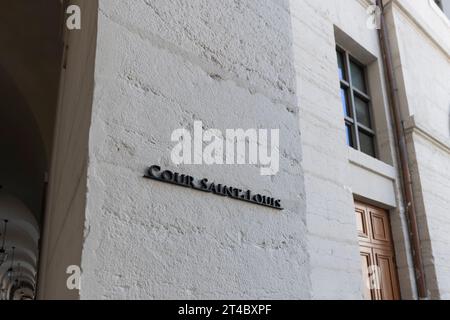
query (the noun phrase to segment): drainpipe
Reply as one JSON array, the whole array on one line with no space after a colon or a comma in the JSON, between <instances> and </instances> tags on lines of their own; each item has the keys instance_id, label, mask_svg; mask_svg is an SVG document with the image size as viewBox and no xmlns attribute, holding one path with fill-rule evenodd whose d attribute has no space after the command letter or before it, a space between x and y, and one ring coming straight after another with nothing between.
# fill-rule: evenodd
<instances>
[{"instance_id":1,"label":"drainpipe","mask_svg":"<svg viewBox=\"0 0 450 320\"><path fill-rule=\"evenodd\" d=\"M398 88L393 64L388 32L385 19L385 10L382 0L376 0L376 5L381 9L380 24L378 32L383 58L387 82L390 105L392 112L394 123L398 154L400 162L404 203L405 208L409 223L409 227L410 237L417 291L419 299L427 299L428 295L425 278L419 233L417 222L417 214L415 206L412 184L411 173L410 169L405 136L399 105Z\"/></svg>"}]
</instances>

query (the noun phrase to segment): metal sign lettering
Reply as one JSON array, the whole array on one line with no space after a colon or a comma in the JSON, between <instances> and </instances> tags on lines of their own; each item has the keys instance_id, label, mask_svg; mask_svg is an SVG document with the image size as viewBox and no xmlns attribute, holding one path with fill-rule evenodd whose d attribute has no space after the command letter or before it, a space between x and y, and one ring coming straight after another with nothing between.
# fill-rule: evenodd
<instances>
[{"instance_id":1,"label":"metal sign lettering","mask_svg":"<svg viewBox=\"0 0 450 320\"><path fill-rule=\"evenodd\" d=\"M280 199L275 199L275 198L259 194L254 194L249 190L245 190L238 188L221 184L215 184L214 182L210 182L205 178L199 180L191 176L167 170L162 171L161 167L153 164L147 171L144 177L150 179L155 180L201 191L211 193L217 195L251 203L268 207L279 210L283 210Z\"/></svg>"}]
</instances>

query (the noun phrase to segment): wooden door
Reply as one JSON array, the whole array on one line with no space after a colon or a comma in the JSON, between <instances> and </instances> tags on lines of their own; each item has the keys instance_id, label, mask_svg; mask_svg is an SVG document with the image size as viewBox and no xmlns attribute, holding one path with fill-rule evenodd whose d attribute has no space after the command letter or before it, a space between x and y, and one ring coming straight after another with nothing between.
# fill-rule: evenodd
<instances>
[{"instance_id":1,"label":"wooden door","mask_svg":"<svg viewBox=\"0 0 450 320\"><path fill-rule=\"evenodd\" d=\"M357 202L355 205L361 261L363 274L363 291L365 299L372 300L400 300L400 294L393 242L388 212L384 210L372 206Z\"/></svg>"}]
</instances>

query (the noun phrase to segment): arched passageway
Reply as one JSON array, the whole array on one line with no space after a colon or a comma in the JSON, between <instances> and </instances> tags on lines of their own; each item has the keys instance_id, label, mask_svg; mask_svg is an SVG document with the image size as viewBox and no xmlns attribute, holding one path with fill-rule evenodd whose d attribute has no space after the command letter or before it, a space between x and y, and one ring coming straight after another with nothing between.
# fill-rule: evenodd
<instances>
[{"instance_id":1,"label":"arched passageway","mask_svg":"<svg viewBox=\"0 0 450 320\"><path fill-rule=\"evenodd\" d=\"M62 15L61 0L7 0L0 3L0 42L2 46L0 53L0 189L0 240L5 242L0 247L4 249L5 260L0 266L0 299L31 299L35 297L39 255L39 248L45 203L45 193L52 148L62 51L61 39ZM4 230L6 220L6 232Z\"/></svg>"}]
</instances>

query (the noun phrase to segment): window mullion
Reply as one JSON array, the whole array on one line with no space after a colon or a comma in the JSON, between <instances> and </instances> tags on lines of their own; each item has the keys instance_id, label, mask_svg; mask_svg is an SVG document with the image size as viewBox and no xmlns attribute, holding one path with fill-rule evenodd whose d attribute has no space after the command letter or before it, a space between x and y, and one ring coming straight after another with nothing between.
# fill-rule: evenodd
<instances>
[{"instance_id":1,"label":"window mullion","mask_svg":"<svg viewBox=\"0 0 450 320\"><path fill-rule=\"evenodd\" d=\"M352 89L355 94L367 102L370 102L371 100L370 96L356 88L352 86L353 89Z\"/></svg>"},{"instance_id":2,"label":"window mullion","mask_svg":"<svg viewBox=\"0 0 450 320\"><path fill-rule=\"evenodd\" d=\"M366 133L371 135L374 136L375 136L375 131L372 129L367 127L360 123L358 123L358 127Z\"/></svg>"},{"instance_id":3,"label":"window mullion","mask_svg":"<svg viewBox=\"0 0 450 320\"><path fill-rule=\"evenodd\" d=\"M354 119L351 117L345 116L345 121L352 125L354 124Z\"/></svg>"},{"instance_id":4,"label":"window mullion","mask_svg":"<svg viewBox=\"0 0 450 320\"><path fill-rule=\"evenodd\" d=\"M340 80L341 84L341 87L343 87L347 89L350 87L349 83L345 80Z\"/></svg>"},{"instance_id":5,"label":"window mullion","mask_svg":"<svg viewBox=\"0 0 450 320\"><path fill-rule=\"evenodd\" d=\"M357 122L356 109L354 98L353 86L352 82L350 66L350 59L349 55L347 51L345 51L345 67L348 78L350 100L350 106L352 111L352 115L354 124L354 140L356 143L356 148L357 150L361 150L360 146L360 142Z\"/></svg>"}]
</instances>

